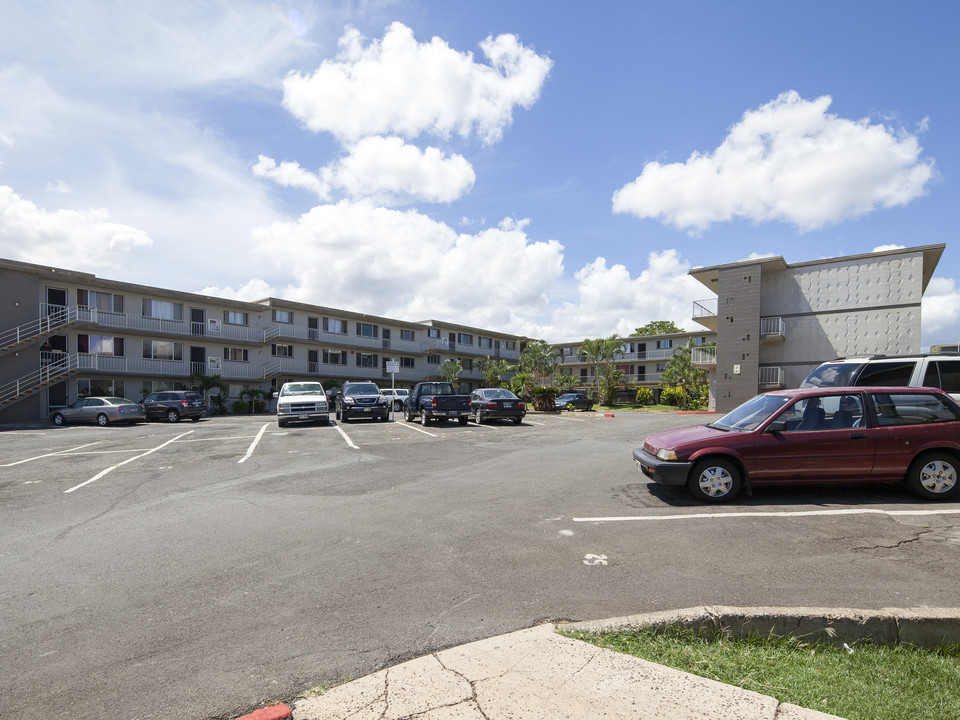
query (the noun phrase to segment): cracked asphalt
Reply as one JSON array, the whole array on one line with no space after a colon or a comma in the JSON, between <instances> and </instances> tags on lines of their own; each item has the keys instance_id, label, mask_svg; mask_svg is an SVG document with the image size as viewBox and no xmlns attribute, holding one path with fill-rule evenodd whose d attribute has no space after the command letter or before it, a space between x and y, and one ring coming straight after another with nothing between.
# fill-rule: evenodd
<instances>
[{"instance_id":1,"label":"cracked asphalt","mask_svg":"<svg viewBox=\"0 0 960 720\"><path fill-rule=\"evenodd\" d=\"M279 428L271 417L220 418L173 425L153 423L131 427L3 428L0 442L0 717L93 719L232 718L273 701L290 701L311 688L369 675L399 662L552 620L586 620L700 605L855 607L955 607L954 577L960 572L960 503L921 503L895 486L766 488L723 508L696 505L684 490L650 486L634 467L630 455L648 433L705 421L698 416L568 413L561 416L530 415L522 425L418 426L358 421L341 426L357 448L328 426Z\"/></svg>"}]
</instances>

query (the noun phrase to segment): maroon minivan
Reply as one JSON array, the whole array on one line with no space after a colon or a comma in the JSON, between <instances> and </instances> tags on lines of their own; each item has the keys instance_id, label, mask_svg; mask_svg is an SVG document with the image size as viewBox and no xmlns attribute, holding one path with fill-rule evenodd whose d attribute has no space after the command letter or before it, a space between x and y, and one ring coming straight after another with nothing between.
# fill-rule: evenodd
<instances>
[{"instance_id":1,"label":"maroon minivan","mask_svg":"<svg viewBox=\"0 0 960 720\"><path fill-rule=\"evenodd\" d=\"M904 482L913 493L925 499L944 500L954 497L960 489L957 483L960 466L960 408L950 396L935 388L909 387L837 387L775 391L757 396L717 420L706 425L683 428L650 435L632 457L645 476L658 483L688 487L695 497L706 502L724 502L733 499L744 486L790 483L891 483Z\"/></svg>"}]
</instances>

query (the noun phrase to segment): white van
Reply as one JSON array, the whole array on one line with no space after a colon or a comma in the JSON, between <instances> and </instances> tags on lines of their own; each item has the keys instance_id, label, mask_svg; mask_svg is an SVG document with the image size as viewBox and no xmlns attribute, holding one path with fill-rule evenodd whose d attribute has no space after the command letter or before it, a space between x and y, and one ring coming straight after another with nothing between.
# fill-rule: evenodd
<instances>
[{"instance_id":1,"label":"white van","mask_svg":"<svg viewBox=\"0 0 960 720\"><path fill-rule=\"evenodd\" d=\"M843 358L825 362L809 374L799 387L880 386L920 386L941 388L960 403L960 354L925 354L905 356L867 356Z\"/></svg>"}]
</instances>

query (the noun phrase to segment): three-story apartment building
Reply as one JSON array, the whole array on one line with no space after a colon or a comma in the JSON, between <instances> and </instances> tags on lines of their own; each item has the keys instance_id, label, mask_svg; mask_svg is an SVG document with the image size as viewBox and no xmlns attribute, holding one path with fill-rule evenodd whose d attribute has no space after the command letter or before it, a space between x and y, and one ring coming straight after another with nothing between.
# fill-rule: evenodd
<instances>
[{"instance_id":1,"label":"three-story apartment building","mask_svg":"<svg viewBox=\"0 0 960 720\"><path fill-rule=\"evenodd\" d=\"M460 376L464 391L479 385L483 379L475 361L486 356L517 362L525 337L435 320L413 322L274 298L245 302L99 278L93 274L0 259L0 421L43 418L51 410L86 395L114 395L136 400L155 390L192 388L200 375L219 375L228 386L230 396L236 398L243 389L257 387L269 393L287 380L316 379L326 383L365 378L405 388L436 375L437 367L449 358L459 359L465 371ZM387 361L398 361L399 373L386 373Z\"/></svg>"}]
</instances>

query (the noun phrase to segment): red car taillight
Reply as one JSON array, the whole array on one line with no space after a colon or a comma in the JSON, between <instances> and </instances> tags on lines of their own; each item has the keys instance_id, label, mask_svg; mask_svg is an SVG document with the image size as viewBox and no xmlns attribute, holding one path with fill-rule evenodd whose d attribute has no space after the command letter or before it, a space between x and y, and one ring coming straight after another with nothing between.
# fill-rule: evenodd
<instances>
[{"instance_id":1,"label":"red car taillight","mask_svg":"<svg viewBox=\"0 0 960 720\"><path fill-rule=\"evenodd\" d=\"M436 408L437 404L437 398L435 397L434 396L431 400L431 406L435 408Z\"/></svg>"},{"instance_id":2,"label":"red car taillight","mask_svg":"<svg viewBox=\"0 0 960 720\"><path fill-rule=\"evenodd\" d=\"M517 406L520 409L525 409L525 403L523 402L519 402Z\"/></svg>"},{"instance_id":3,"label":"red car taillight","mask_svg":"<svg viewBox=\"0 0 960 720\"><path fill-rule=\"evenodd\" d=\"M184 399L183 399L179 402L181 402L181 406L184 408L187 408L188 406L188 402Z\"/></svg>"},{"instance_id":4,"label":"red car taillight","mask_svg":"<svg viewBox=\"0 0 960 720\"><path fill-rule=\"evenodd\" d=\"M490 402L486 404L486 409L492 410L497 409L498 405L494 402Z\"/></svg>"}]
</instances>

